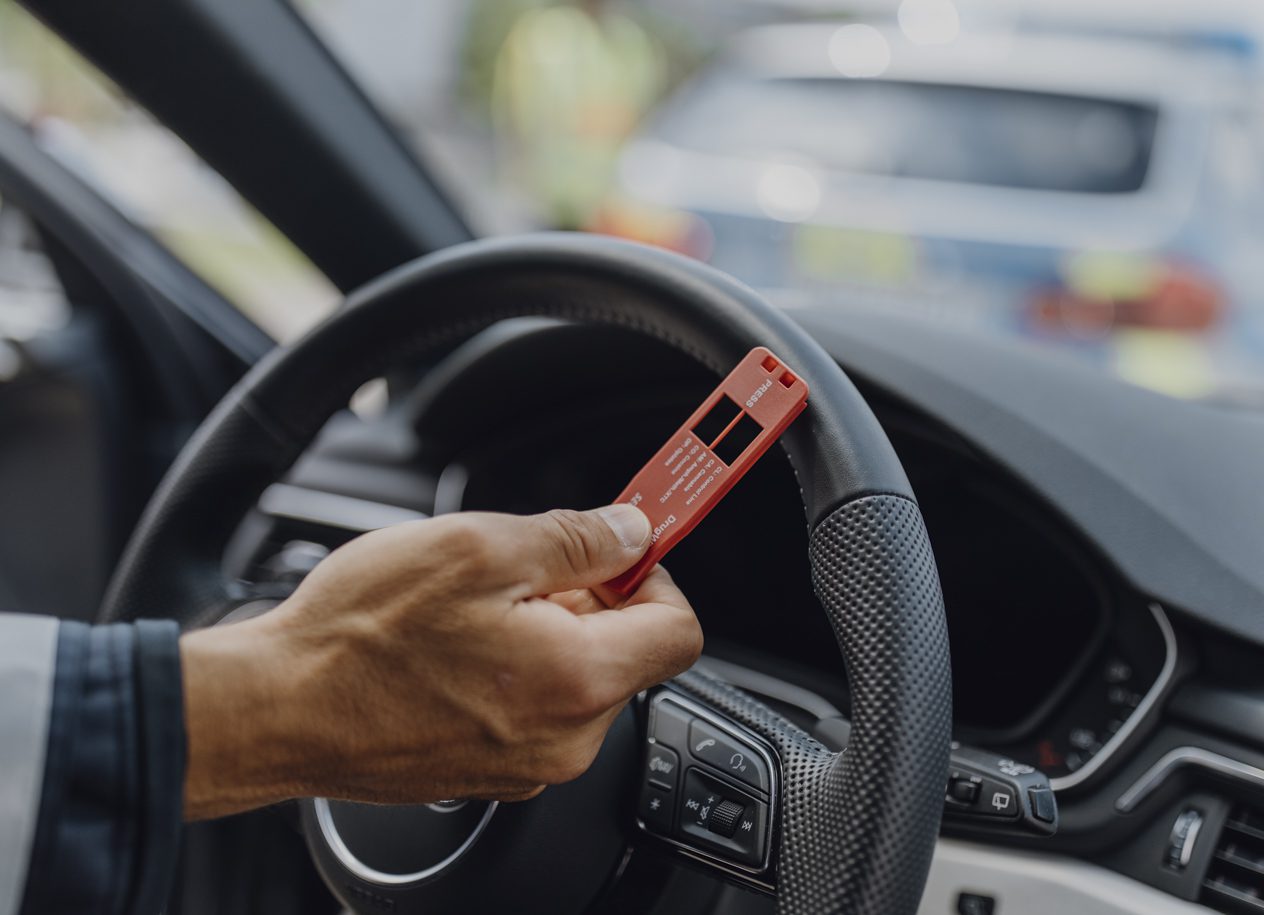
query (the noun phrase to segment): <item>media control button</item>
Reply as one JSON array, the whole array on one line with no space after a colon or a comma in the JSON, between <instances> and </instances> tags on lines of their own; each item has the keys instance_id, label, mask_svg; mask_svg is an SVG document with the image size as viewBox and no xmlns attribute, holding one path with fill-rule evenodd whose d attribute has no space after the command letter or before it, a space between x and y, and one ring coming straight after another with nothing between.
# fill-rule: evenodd
<instances>
[{"instance_id":1,"label":"media control button","mask_svg":"<svg viewBox=\"0 0 1264 915\"><path fill-rule=\"evenodd\" d=\"M769 804L746 795L695 768L687 770L680 798L678 837L689 844L750 866L761 866L766 855L770 825ZM731 835L724 834L731 827Z\"/></svg>"},{"instance_id":2,"label":"media control button","mask_svg":"<svg viewBox=\"0 0 1264 915\"><path fill-rule=\"evenodd\" d=\"M708 828L713 832L725 837L731 838L734 834L739 822L745 811L745 806L735 801L727 799L722 801L713 808L708 819Z\"/></svg>"}]
</instances>

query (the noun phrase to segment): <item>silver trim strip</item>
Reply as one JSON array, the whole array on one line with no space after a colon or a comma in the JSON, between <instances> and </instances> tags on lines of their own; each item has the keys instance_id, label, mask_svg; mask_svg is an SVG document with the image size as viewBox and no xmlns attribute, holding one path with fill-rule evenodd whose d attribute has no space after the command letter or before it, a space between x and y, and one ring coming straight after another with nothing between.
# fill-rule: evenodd
<instances>
[{"instance_id":1,"label":"silver trim strip","mask_svg":"<svg viewBox=\"0 0 1264 915\"><path fill-rule=\"evenodd\" d=\"M442 469L436 483L434 499L434 513L438 515L462 511L465 492L469 481L469 470L459 463L451 462Z\"/></svg>"},{"instance_id":2,"label":"silver trim strip","mask_svg":"<svg viewBox=\"0 0 1264 915\"><path fill-rule=\"evenodd\" d=\"M258 503L260 511L273 517L300 521L362 533L404 522L427 519L427 515L421 512L390 504L278 482L268 487L261 496Z\"/></svg>"},{"instance_id":3,"label":"silver trim strip","mask_svg":"<svg viewBox=\"0 0 1264 915\"><path fill-rule=\"evenodd\" d=\"M1221 776L1250 783L1254 786L1264 788L1264 770L1198 747L1185 746L1172 749L1145 771L1116 801L1116 809L1122 813L1129 813L1154 792L1173 774L1181 768L1192 767L1200 768Z\"/></svg>"},{"instance_id":4,"label":"silver trim strip","mask_svg":"<svg viewBox=\"0 0 1264 915\"><path fill-rule=\"evenodd\" d=\"M1152 710L1170 682L1176 670L1178 646L1174 631L1165 612L1158 603L1150 603L1149 608L1161 632L1165 647L1165 658L1162 668L1149 690L1121 727L1085 765L1070 774L1050 779L1050 785L1055 791L1069 789L1088 779L1111 757L1115 754Z\"/></svg>"},{"instance_id":5,"label":"silver trim strip","mask_svg":"<svg viewBox=\"0 0 1264 915\"><path fill-rule=\"evenodd\" d=\"M316 817L323 838L339 862L353 875L367 882L385 886L398 886L426 880L440 873L452 865L469 850L488 824L499 803L493 801L469 837L449 856L431 867L410 874L389 874L366 865L351 852L337 831L327 799L318 797L314 802Z\"/></svg>"},{"instance_id":6,"label":"silver trim strip","mask_svg":"<svg viewBox=\"0 0 1264 915\"><path fill-rule=\"evenodd\" d=\"M1011 850L942 838L937 844L918 915L939 915L958 911L957 901L961 893L974 893L995 897L997 911L1006 915L1166 915L1210 915L1208 909L1092 863L1045 852Z\"/></svg>"}]
</instances>

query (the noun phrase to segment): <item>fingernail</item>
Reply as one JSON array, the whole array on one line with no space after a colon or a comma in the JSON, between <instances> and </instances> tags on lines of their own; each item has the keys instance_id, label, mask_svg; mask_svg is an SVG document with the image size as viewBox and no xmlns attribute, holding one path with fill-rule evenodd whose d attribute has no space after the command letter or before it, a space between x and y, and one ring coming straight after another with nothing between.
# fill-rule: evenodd
<instances>
[{"instance_id":1,"label":"fingernail","mask_svg":"<svg viewBox=\"0 0 1264 915\"><path fill-rule=\"evenodd\" d=\"M611 529L623 547L631 549L643 546L650 537L651 527L649 520L639 509L627 504L615 504L598 509L597 513Z\"/></svg>"}]
</instances>

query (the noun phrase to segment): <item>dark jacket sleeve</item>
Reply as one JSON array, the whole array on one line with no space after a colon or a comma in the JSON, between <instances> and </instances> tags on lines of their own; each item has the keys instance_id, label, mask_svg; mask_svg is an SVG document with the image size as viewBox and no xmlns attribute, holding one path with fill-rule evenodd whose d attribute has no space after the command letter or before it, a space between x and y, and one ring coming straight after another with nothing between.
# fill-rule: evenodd
<instances>
[{"instance_id":1,"label":"dark jacket sleeve","mask_svg":"<svg viewBox=\"0 0 1264 915\"><path fill-rule=\"evenodd\" d=\"M163 910L175 870L182 815L185 739L177 625L163 620L98 626L63 621L59 631L43 785L22 906L22 915L68 915L87 911L107 915L155 915Z\"/></svg>"}]
</instances>

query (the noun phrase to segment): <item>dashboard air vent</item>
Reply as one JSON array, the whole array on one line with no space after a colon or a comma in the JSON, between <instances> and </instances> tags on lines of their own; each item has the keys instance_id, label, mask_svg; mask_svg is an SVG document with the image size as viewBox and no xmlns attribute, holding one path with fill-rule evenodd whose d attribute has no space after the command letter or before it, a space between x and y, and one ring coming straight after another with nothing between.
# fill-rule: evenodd
<instances>
[{"instance_id":1,"label":"dashboard air vent","mask_svg":"<svg viewBox=\"0 0 1264 915\"><path fill-rule=\"evenodd\" d=\"M1258 913L1264 915L1264 811L1250 806L1241 805L1233 809L1220 834L1203 885L1202 902L1225 913Z\"/></svg>"}]
</instances>

